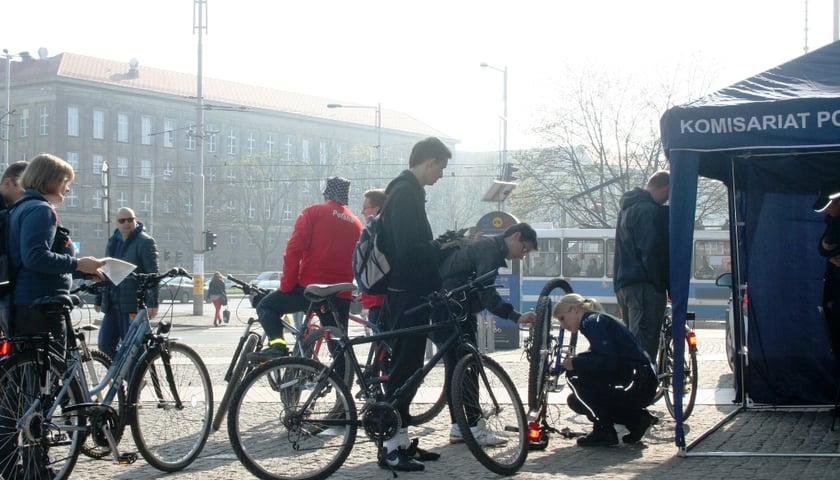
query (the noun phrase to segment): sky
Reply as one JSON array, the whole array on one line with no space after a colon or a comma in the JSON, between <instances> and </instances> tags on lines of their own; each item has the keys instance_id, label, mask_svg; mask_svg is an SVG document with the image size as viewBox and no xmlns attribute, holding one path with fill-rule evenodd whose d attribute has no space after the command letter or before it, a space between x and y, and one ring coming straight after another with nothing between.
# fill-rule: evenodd
<instances>
[{"instance_id":1,"label":"sky","mask_svg":"<svg viewBox=\"0 0 840 480\"><path fill-rule=\"evenodd\" d=\"M693 62L708 76L712 89L720 88L804 54L833 41L833 0L517 0L355 0L207 0L207 29L202 42L203 76L324 97L336 102L376 106L406 113L460 141L458 151L490 151L500 149L504 86L502 70L507 69L508 149L534 147L539 142L530 131L563 93L560 86L565 71L589 66L622 74L645 75ZM13 54L26 51L37 57L38 48L45 47L49 56L67 52L127 62L134 57L144 66L196 74L198 59L198 37L193 30L194 0L8 0L0 17L0 47ZM497 69L479 67L483 61Z\"/></svg>"}]
</instances>

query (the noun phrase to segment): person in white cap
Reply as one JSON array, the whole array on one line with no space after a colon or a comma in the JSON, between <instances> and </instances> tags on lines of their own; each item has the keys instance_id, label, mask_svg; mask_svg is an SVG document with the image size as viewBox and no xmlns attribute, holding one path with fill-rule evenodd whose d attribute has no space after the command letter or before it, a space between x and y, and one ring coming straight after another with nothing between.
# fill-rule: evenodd
<instances>
[{"instance_id":1,"label":"person in white cap","mask_svg":"<svg viewBox=\"0 0 840 480\"><path fill-rule=\"evenodd\" d=\"M817 201L812 205L815 212L825 214L826 229L820 239L819 250L820 254L827 258L824 279L824 287L822 304L825 322L831 348L835 357L840 361L840 181L828 181L821 187Z\"/></svg>"}]
</instances>

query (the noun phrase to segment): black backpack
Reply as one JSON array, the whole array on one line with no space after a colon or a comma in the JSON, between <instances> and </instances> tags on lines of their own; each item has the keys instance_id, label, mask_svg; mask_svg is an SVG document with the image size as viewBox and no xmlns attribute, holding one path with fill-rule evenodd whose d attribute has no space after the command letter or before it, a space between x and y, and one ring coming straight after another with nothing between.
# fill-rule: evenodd
<instances>
[{"instance_id":1,"label":"black backpack","mask_svg":"<svg viewBox=\"0 0 840 480\"><path fill-rule=\"evenodd\" d=\"M16 208L22 203L28 200L35 199L34 197L26 197L21 199L7 208L0 210L0 299L10 295L13 289L14 283L14 274L8 252L9 236L9 227L12 210Z\"/></svg>"}]
</instances>

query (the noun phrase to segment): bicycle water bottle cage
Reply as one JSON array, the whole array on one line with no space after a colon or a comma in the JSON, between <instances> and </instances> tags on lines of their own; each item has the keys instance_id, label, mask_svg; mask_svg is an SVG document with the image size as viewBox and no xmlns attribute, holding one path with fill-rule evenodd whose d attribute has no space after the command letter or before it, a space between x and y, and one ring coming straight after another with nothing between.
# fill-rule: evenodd
<instances>
[{"instance_id":1,"label":"bicycle water bottle cage","mask_svg":"<svg viewBox=\"0 0 840 480\"><path fill-rule=\"evenodd\" d=\"M356 286L352 283L339 283L335 284L312 284L306 287L304 291L304 297L311 302L317 302L322 301L339 293L347 291L352 291L356 289Z\"/></svg>"}]
</instances>

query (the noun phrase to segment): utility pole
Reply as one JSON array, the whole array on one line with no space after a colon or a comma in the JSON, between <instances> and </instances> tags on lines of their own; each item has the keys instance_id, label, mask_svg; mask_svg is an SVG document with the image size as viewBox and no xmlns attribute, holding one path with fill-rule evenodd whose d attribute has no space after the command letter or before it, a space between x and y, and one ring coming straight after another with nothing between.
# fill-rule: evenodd
<instances>
[{"instance_id":1,"label":"utility pole","mask_svg":"<svg viewBox=\"0 0 840 480\"><path fill-rule=\"evenodd\" d=\"M202 59L203 55L202 46L203 33L207 30L206 19L207 0L194 0L194 33L198 33L197 66L197 103L196 107L197 123L193 133L197 138L198 160L197 181L193 181L193 262L194 290L193 315L203 315L203 308L204 244L205 219L204 198L204 160L205 140L204 109L202 79Z\"/></svg>"}]
</instances>

